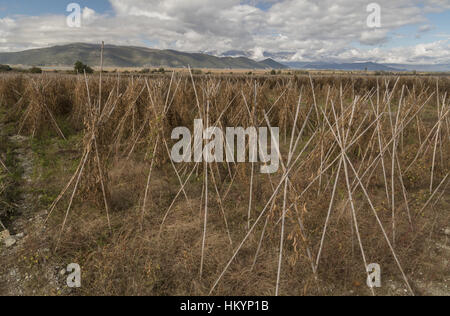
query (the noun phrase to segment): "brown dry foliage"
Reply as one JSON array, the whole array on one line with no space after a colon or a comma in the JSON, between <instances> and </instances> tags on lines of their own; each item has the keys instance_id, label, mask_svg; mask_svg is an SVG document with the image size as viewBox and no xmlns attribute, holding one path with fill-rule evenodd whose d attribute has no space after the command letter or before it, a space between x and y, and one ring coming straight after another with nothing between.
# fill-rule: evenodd
<instances>
[{"instance_id":1,"label":"brown dry foliage","mask_svg":"<svg viewBox=\"0 0 450 316\"><path fill-rule=\"evenodd\" d=\"M316 260L338 168L341 151L330 125L338 124L341 132L356 140L345 152L360 175L389 239L393 239L391 204L386 195L386 184L391 195L392 138L398 113L397 155L407 196L405 201L396 163L394 176L395 218L395 251L408 278L412 281L423 257L425 234L432 226L438 205L448 206L448 200L433 200L423 213L419 214L430 195L423 199L423 191L430 187L430 174L434 160L434 190L449 173L450 146L448 117L450 78L386 77L296 77L194 76L194 84L189 75L176 75L156 78L107 76L103 77L100 113L96 109L99 103L98 77L66 76L0 76L0 99L9 111L22 113L23 132L39 137L49 131L60 137L49 113L54 116L56 122L69 122L72 133L84 133L83 152L87 151L95 134L99 156L88 159L81 181L81 188L55 254L60 258L81 262L85 281L81 294L182 295L207 294L246 234L251 165L219 163L211 166L221 197L217 196L210 172L208 191L209 212L203 276L199 277L204 214L203 167L198 167L187 181L194 164L177 165L177 170L186 186L174 203L163 226L162 220L181 187L162 140L167 141L169 148L175 142L170 139L172 129L179 126L193 127L194 118L204 117L209 104L209 120L220 127L253 125L247 111L254 111L257 125L265 126L264 113L268 113L271 125L280 127L281 153L286 164L298 99L302 95L296 134L309 117L296 155L309 139L310 144L291 172L286 216L285 241L280 290L283 295L331 294L352 289L354 284L365 283L366 276L357 239L343 169L340 175L316 279L312 271L308 250ZM275 199L239 251L212 294L222 295L261 295L274 293L280 241L280 219L283 213L283 190L279 190ZM389 248L368 202L360 188L354 187L353 197L362 243L369 263L376 262L383 266L387 278L402 279ZM253 190L252 225L258 217L283 176L281 167L279 173L269 176L255 173ZM48 243L53 246L57 244L65 207L59 206L49 221ZM112 233L108 230L98 169L101 164L111 213ZM439 108L444 115L437 139L437 155L433 155L436 137L425 138L436 130ZM380 157L377 120L379 124L387 182L385 183ZM154 164L145 209L143 205L148 175L152 160ZM255 267L251 269L266 219L267 223ZM221 207L223 206L233 246L229 243ZM356 178L350 169L350 183L357 184ZM447 189L448 178L435 198ZM357 288L358 293L371 294L367 289ZM408 220L407 205L411 213L412 223ZM448 219L448 207L441 216ZM383 115L377 118L377 106Z\"/></svg>"}]
</instances>

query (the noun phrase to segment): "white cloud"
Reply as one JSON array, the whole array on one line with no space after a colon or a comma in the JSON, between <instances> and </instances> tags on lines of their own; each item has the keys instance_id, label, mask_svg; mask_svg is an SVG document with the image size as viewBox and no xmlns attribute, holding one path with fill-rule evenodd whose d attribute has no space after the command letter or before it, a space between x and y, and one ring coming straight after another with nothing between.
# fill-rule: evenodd
<instances>
[{"instance_id":1,"label":"white cloud","mask_svg":"<svg viewBox=\"0 0 450 316\"><path fill-rule=\"evenodd\" d=\"M388 31L385 29L372 29L374 30L366 31L362 32L362 33L359 39L360 43L368 45L375 45L389 41L388 40L387 35Z\"/></svg>"},{"instance_id":2,"label":"white cloud","mask_svg":"<svg viewBox=\"0 0 450 316\"><path fill-rule=\"evenodd\" d=\"M103 41L112 44L145 46L147 42L156 43L157 48L169 48L186 51L211 51L219 53L231 50L240 50L250 52L254 58L261 59L264 53L291 52L292 60L315 60L319 59L336 60L361 59L370 58L378 61L405 60L449 60L448 45L442 42L387 50L376 47L393 39L388 36L400 27L408 25L417 25L421 34L429 27L425 14L429 12L441 12L450 8L450 0L427 0L423 1L411 0L374 0L381 5L381 28L369 29L366 23L368 14L366 10L367 5L374 1L364 0L233 0L110 0L114 13L107 15L102 15L87 7L83 9L82 27L78 29L67 28L63 11L60 15L46 15L37 17L23 16L12 16L0 20L1 51L11 51L74 42L98 42ZM354 43L369 45L368 50L355 47ZM438 47L447 50L443 52L438 52Z\"/></svg>"},{"instance_id":3,"label":"white cloud","mask_svg":"<svg viewBox=\"0 0 450 316\"><path fill-rule=\"evenodd\" d=\"M433 28L433 26L428 24L424 24L426 25L423 25L418 28L418 32L421 33L423 33L431 31Z\"/></svg>"},{"instance_id":4,"label":"white cloud","mask_svg":"<svg viewBox=\"0 0 450 316\"><path fill-rule=\"evenodd\" d=\"M335 58L348 61L353 60L362 61L371 60L375 62L411 64L450 63L450 40L442 40L425 44L421 44L413 46L392 48L393 49L385 49L375 48L367 51L355 49L349 51L345 51L335 56Z\"/></svg>"},{"instance_id":5,"label":"white cloud","mask_svg":"<svg viewBox=\"0 0 450 316\"><path fill-rule=\"evenodd\" d=\"M87 7L85 7L82 11L82 18L85 22L89 22L93 20L97 17L97 15L95 11Z\"/></svg>"}]
</instances>

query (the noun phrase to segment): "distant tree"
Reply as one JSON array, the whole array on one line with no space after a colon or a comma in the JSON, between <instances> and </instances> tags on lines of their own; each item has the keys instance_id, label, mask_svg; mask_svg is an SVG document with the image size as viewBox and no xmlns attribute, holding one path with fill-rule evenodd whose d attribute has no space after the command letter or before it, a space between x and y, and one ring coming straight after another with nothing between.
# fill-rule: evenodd
<instances>
[{"instance_id":1,"label":"distant tree","mask_svg":"<svg viewBox=\"0 0 450 316\"><path fill-rule=\"evenodd\" d=\"M85 66L81 61L77 61L74 65L74 69L76 73L83 73L85 68Z\"/></svg>"},{"instance_id":2,"label":"distant tree","mask_svg":"<svg viewBox=\"0 0 450 316\"><path fill-rule=\"evenodd\" d=\"M29 69L29 72L34 74L38 74L42 73L42 69L38 67L33 67Z\"/></svg>"},{"instance_id":3,"label":"distant tree","mask_svg":"<svg viewBox=\"0 0 450 316\"><path fill-rule=\"evenodd\" d=\"M86 65L80 61L77 61L74 66L74 69L76 73L80 73L81 74L85 72L88 74L91 74L95 71L92 68L87 65Z\"/></svg>"},{"instance_id":4,"label":"distant tree","mask_svg":"<svg viewBox=\"0 0 450 316\"><path fill-rule=\"evenodd\" d=\"M272 75L276 75L277 74L276 70L271 70L270 74Z\"/></svg>"},{"instance_id":5,"label":"distant tree","mask_svg":"<svg viewBox=\"0 0 450 316\"><path fill-rule=\"evenodd\" d=\"M12 68L8 65L4 65L0 64L0 72L7 72L12 70Z\"/></svg>"}]
</instances>

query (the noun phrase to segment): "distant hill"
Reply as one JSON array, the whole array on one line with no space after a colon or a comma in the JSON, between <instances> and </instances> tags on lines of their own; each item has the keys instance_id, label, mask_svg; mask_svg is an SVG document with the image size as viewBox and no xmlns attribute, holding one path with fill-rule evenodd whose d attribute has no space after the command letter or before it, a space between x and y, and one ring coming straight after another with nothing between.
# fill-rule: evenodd
<instances>
[{"instance_id":1,"label":"distant hill","mask_svg":"<svg viewBox=\"0 0 450 316\"><path fill-rule=\"evenodd\" d=\"M125 46L105 45L104 58L104 63L105 67L179 67L206 68L229 69L282 69L287 67L272 60L267 60L262 62L258 62L245 57L216 57L211 55L198 53L186 53L173 50L160 50L141 47ZM73 44L8 53L0 53L0 64L38 66L72 66L75 62L79 60L91 66L98 66L100 59L100 45L77 43Z\"/></svg>"},{"instance_id":2,"label":"distant hill","mask_svg":"<svg viewBox=\"0 0 450 316\"><path fill-rule=\"evenodd\" d=\"M275 69L279 69L288 68L287 66L283 65L282 64L280 68L280 63L279 63L274 60L270 58L267 59L259 62L259 63L266 66L266 68Z\"/></svg>"},{"instance_id":3,"label":"distant hill","mask_svg":"<svg viewBox=\"0 0 450 316\"><path fill-rule=\"evenodd\" d=\"M331 70L359 71L365 71L363 70L374 71L405 71L405 69L401 69L392 67L385 65L371 62L363 63L337 63L315 62L285 62L284 64L290 68L301 69Z\"/></svg>"}]
</instances>

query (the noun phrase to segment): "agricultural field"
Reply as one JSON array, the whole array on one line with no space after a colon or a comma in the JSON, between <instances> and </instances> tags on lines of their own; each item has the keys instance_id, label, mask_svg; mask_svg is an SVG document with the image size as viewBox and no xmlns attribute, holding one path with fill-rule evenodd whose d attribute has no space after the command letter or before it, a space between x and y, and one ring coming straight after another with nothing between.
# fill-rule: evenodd
<instances>
[{"instance_id":1,"label":"agricultural field","mask_svg":"<svg viewBox=\"0 0 450 316\"><path fill-rule=\"evenodd\" d=\"M111 74L76 75L56 74L0 74L0 229L11 233L1 238L12 242L0 246L0 295L295 295L449 295L450 176L450 77L415 76L321 75L207 74L168 71L158 76ZM194 138L195 120L201 120L206 128L249 127L279 128L279 141L275 147L279 160L278 170L272 174L259 172L269 162L249 161L250 141L245 148L246 162L173 161L171 152L178 140L171 136L177 127L187 127ZM69 263L78 263L82 270L82 288L66 288L64 270ZM374 263L381 267L382 287L369 288L367 267Z\"/></svg>"}]
</instances>

